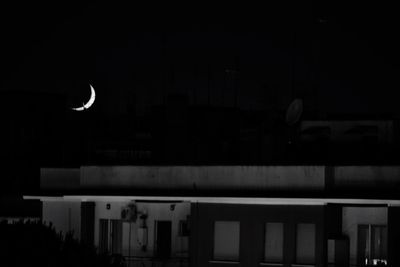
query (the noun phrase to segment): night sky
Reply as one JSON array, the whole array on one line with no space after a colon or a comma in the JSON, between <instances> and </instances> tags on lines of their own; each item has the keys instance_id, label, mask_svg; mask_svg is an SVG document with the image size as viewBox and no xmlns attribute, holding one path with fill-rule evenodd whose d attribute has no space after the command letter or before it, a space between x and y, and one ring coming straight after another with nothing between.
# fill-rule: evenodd
<instances>
[{"instance_id":1,"label":"night sky","mask_svg":"<svg viewBox=\"0 0 400 267\"><path fill-rule=\"evenodd\" d=\"M118 5L113 3L69 5L60 3L49 5L34 3L27 5L14 4L1 8L1 65L2 76L0 87L2 91L23 91L46 92L64 95L68 105L75 106L88 99L90 93L88 83L94 84L97 94L94 110L108 113L122 112L134 103L138 116L151 106L162 104L168 94L182 94L187 96L191 105L236 106L248 110L261 110L274 105L283 109L296 97L303 97L306 106L324 113L389 114L398 117L400 113L397 103L399 60L398 16L394 7L362 2L358 4L322 4L318 2L302 1L301 3L276 6L172 6L138 6Z\"/></svg>"}]
</instances>

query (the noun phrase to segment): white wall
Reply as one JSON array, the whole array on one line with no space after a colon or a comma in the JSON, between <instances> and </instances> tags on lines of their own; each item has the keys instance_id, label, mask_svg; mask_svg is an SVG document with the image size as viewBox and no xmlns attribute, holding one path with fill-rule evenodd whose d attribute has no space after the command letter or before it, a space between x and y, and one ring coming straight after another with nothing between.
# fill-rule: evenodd
<instances>
[{"instance_id":1,"label":"white wall","mask_svg":"<svg viewBox=\"0 0 400 267\"><path fill-rule=\"evenodd\" d=\"M139 220L135 223L131 223L131 256L153 256L154 250L154 237L155 220L168 220L172 222L172 242L171 247L172 251L172 255L183 252L188 252L188 237L178 237L179 225L179 220L186 220L186 216L190 214L190 203L176 203L175 209L171 212L169 203L137 203L137 207L139 211L147 210L148 217L146 221L148 230L148 243L146 252L142 252L137 241L137 230L139 226ZM97 247L99 244L99 219L120 219L122 207L126 205L129 202L96 202L95 209L95 243ZM123 222L123 245L122 247L124 256L129 254L129 222ZM110 203L110 208L108 211L106 208L107 203Z\"/></svg>"},{"instance_id":2,"label":"white wall","mask_svg":"<svg viewBox=\"0 0 400 267\"><path fill-rule=\"evenodd\" d=\"M43 201L42 211L43 211L42 217L44 222L48 223L51 222L57 231L62 231L64 234L72 229L74 232L74 238L80 239L81 210L81 203L77 201Z\"/></svg>"},{"instance_id":3,"label":"white wall","mask_svg":"<svg viewBox=\"0 0 400 267\"><path fill-rule=\"evenodd\" d=\"M343 234L349 237L350 243L350 264L356 265L357 261L357 242L358 224L374 224L387 225L387 207L344 207L342 211L342 230Z\"/></svg>"},{"instance_id":4,"label":"white wall","mask_svg":"<svg viewBox=\"0 0 400 267\"><path fill-rule=\"evenodd\" d=\"M188 237L182 237L178 236L179 230L179 220L185 220L190 213L190 203L176 203L173 211L170 210L170 203L137 203L138 210L141 211L147 210L148 217L146 221L148 230L148 243L146 252L142 252L137 241L137 231L139 224L139 220L135 223L131 223L131 256L153 256L154 250L154 230L156 220L168 220L172 222L172 238L171 243L172 254L188 252ZM43 201L43 221L47 223L51 222L57 231L62 231L64 234L70 230L74 230L74 237L80 239L81 209L81 201ZM121 219L121 209L129 202L103 202L99 201L95 203L95 245L99 246L99 219ZM129 223L123 222L123 253L128 256L129 238ZM110 203L110 210L106 208L107 203Z\"/></svg>"}]
</instances>

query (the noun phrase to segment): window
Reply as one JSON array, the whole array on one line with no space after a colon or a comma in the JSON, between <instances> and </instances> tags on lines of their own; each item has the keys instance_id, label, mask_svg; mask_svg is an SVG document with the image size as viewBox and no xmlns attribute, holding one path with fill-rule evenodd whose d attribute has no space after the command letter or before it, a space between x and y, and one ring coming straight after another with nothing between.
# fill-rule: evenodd
<instances>
[{"instance_id":1,"label":"window","mask_svg":"<svg viewBox=\"0 0 400 267\"><path fill-rule=\"evenodd\" d=\"M359 266L367 266L372 265L387 266L387 227L383 225L358 225L358 260Z\"/></svg>"},{"instance_id":2,"label":"window","mask_svg":"<svg viewBox=\"0 0 400 267\"><path fill-rule=\"evenodd\" d=\"M117 220L99 219L99 252L102 253L110 252L113 253L122 253L122 220Z\"/></svg>"},{"instance_id":3,"label":"window","mask_svg":"<svg viewBox=\"0 0 400 267\"><path fill-rule=\"evenodd\" d=\"M239 259L240 227L240 223L236 221L216 221L214 227L214 260L229 261L238 261Z\"/></svg>"},{"instance_id":4,"label":"window","mask_svg":"<svg viewBox=\"0 0 400 267\"><path fill-rule=\"evenodd\" d=\"M265 226L265 244L264 257L264 261L267 262L275 263L282 262L283 258L283 223L266 223Z\"/></svg>"},{"instance_id":5,"label":"window","mask_svg":"<svg viewBox=\"0 0 400 267\"><path fill-rule=\"evenodd\" d=\"M189 236L190 234L189 225L187 220L180 220L179 223L179 236L185 237L183 236Z\"/></svg>"},{"instance_id":6,"label":"window","mask_svg":"<svg viewBox=\"0 0 400 267\"><path fill-rule=\"evenodd\" d=\"M296 234L296 263L303 264L315 264L315 224L298 224Z\"/></svg>"}]
</instances>

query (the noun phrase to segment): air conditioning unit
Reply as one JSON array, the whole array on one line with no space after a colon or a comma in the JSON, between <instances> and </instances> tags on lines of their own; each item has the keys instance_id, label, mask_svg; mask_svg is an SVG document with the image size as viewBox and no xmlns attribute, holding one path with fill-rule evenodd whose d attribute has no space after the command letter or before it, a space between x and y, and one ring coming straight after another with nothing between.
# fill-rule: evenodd
<instances>
[{"instance_id":1,"label":"air conditioning unit","mask_svg":"<svg viewBox=\"0 0 400 267\"><path fill-rule=\"evenodd\" d=\"M137 217L137 208L135 203L133 202L132 202L122 208L121 213L121 220L125 221L132 222L136 221Z\"/></svg>"}]
</instances>

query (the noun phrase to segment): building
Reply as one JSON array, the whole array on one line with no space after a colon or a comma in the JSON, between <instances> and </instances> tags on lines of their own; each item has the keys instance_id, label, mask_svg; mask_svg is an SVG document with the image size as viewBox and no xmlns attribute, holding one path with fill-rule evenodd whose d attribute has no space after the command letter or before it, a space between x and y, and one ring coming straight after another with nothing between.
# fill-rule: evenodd
<instances>
[{"instance_id":1,"label":"building","mask_svg":"<svg viewBox=\"0 0 400 267\"><path fill-rule=\"evenodd\" d=\"M41 194L23 197L27 199L39 199L42 203L42 220L53 224L59 232L74 231L77 238L94 244L100 252L121 253L128 259L132 266L148 266L152 264L166 262L171 266L274 266L360 266L381 265L398 266L400 259L396 249L399 245L400 200L396 196L400 183L400 167L396 166L319 166L103 166L84 166L75 169L41 168Z\"/></svg>"}]
</instances>

